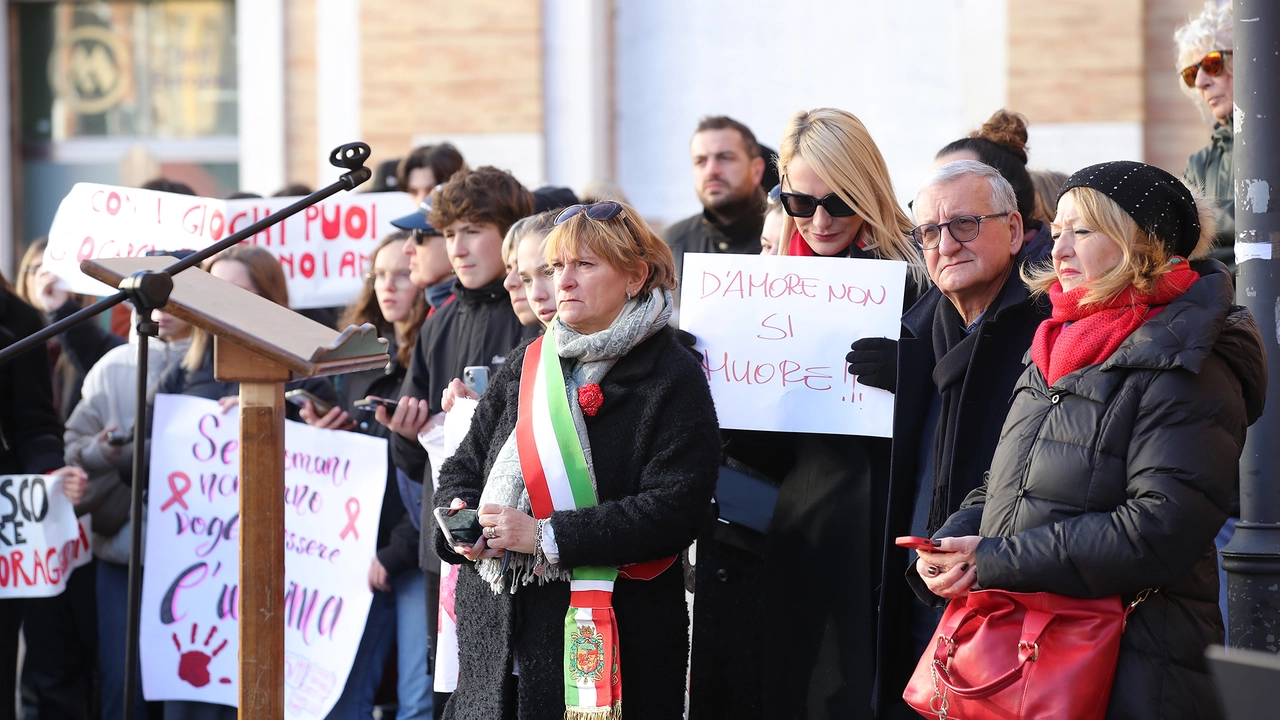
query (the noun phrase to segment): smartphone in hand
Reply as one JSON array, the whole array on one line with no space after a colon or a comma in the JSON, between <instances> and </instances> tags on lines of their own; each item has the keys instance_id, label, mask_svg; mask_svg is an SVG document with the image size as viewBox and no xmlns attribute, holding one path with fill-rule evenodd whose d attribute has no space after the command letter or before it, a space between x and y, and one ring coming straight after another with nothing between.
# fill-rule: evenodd
<instances>
[{"instance_id":1,"label":"smartphone in hand","mask_svg":"<svg viewBox=\"0 0 1280 720\"><path fill-rule=\"evenodd\" d=\"M482 528L478 520L478 510L462 508L452 515L448 515L448 508L435 508L434 513L435 517L450 546L463 545L473 545L481 537Z\"/></svg>"},{"instance_id":2,"label":"smartphone in hand","mask_svg":"<svg viewBox=\"0 0 1280 720\"><path fill-rule=\"evenodd\" d=\"M332 409L331 405L308 391L303 389L294 389L285 393L285 399L301 408L304 401L309 401L312 405L317 416L324 416Z\"/></svg>"},{"instance_id":3,"label":"smartphone in hand","mask_svg":"<svg viewBox=\"0 0 1280 720\"><path fill-rule=\"evenodd\" d=\"M379 397L371 396L367 398L353 401L353 407L368 411L375 411L378 406L386 407L388 413L394 413L398 405L397 401Z\"/></svg>"},{"instance_id":4,"label":"smartphone in hand","mask_svg":"<svg viewBox=\"0 0 1280 720\"><path fill-rule=\"evenodd\" d=\"M901 536L895 539L895 545L913 550L937 553L950 552L941 550L938 545L941 541L915 536Z\"/></svg>"}]
</instances>

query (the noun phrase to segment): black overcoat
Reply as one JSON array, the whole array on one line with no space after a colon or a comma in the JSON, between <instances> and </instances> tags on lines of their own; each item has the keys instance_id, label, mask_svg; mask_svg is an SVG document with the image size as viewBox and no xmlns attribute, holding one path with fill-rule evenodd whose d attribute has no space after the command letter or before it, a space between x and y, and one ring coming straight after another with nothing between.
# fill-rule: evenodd
<instances>
[{"instance_id":1,"label":"black overcoat","mask_svg":"<svg viewBox=\"0 0 1280 720\"><path fill-rule=\"evenodd\" d=\"M600 502L595 508L553 513L551 518L562 566L620 565L679 555L694 538L709 505L721 456L715 412L706 379L696 359L674 340L672 329L665 327L619 360L600 382L604 400L596 416L586 418ZM524 586L513 595L496 596L466 560L452 551L437 528L432 534L442 561L461 565L455 598L460 652L460 681L446 708L444 717L459 720L489 720L507 718L560 720L564 714L564 625L570 591L566 582ZM679 557L670 569L649 581L616 580L613 600L618 626L623 687L623 711L626 718L680 718L683 712L688 644L688 619ZM479 404L470 431L457 452L441 469L436 506L448 506L455 497L476 508L484 483L500 449L515 427L525 343L511 352ZM519 659L519 679L512 676L513 656ZM518 695L518 714L510 703Z\"/></svg>"},{"instance_id":2,"label":"black overcoat","mask_svg":"<svg viewBox=\"0 0 1280 720\"><path fill-rule=\"evenodd\" d=\"M1091 598L1119 595L1128 602L1144 589L1160 588L1128 618L1107 718L1209 719L1222 717L1203 655L1208 644L1223 642L1214 537L1227 517L1247 426L1260 415L1265 397L1266 361L1258 328L1248 311L1233 305L1234 286L1224 266L1212 260L1194 265L1203 276L1189 290L1131 334L1106 361L1067 374L1050 387L1034 363L1020 377L986 485L972 492L937 537L982 535L975 557L980 587ZM927 593L917 575L912 582L918 593Z\"/></svg>"}]
</instances>

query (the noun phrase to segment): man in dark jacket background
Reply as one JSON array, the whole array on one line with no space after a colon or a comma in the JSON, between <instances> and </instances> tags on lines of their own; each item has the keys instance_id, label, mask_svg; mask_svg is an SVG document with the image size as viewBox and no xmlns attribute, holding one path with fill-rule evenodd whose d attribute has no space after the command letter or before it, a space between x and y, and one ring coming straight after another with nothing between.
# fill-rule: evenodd
<instances>
[{"instance_id":1,"label":"man in dark jacket background","mask_svg":"<svg viewBox=\"0 0 1280 720\"><path fill-rule=\"evenodd\" d=\"M764 219L765 193L760 184L766 169L760 146L751 130L740 122L725 116L703 118L693 136L690 148L696 192L704 208L702 212L671 225L663 235L675 258L677 274L683 274L683 257L686 252L760 254L760 240Z\"/></svg>"},{"instance_id":2,"label":"man in dark jacket background","mask_svg":"<svg viewBox=\"0 0 1280 720\"><path fill-rule=\"evenodd\" d=\"M916 599L903 577L914 558L892 541L900 535L930 536L980 481L989 466L1010 401L1011 392L1024 367L1023 360L1038 324L1050 314L1047 301L1033 301L1017 270L1025 263L1045 260L1053 247L1047 226L1026 242L1014 190L996 170L975 161L961 160L938 167L919 192L913 206L933 287L902 317L903 333L899 342L891 472L880 606L875 704L879 718L918 717L902 700L902 691L941 614ZM965 230L965 217L980 217L976 229Z\"/></svg>"}]
</instances>

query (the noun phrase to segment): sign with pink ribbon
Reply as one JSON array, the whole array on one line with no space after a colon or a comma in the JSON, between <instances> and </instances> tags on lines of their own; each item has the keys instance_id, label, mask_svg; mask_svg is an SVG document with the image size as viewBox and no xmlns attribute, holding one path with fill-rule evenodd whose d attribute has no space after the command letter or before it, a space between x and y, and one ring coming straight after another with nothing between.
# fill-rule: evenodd
<instances>
[{"instance_id":1,"label":"sign with pink ribbon","mask_svg":"<svg viewBox=\"0 0 1280 720\"><path fill-rule=\"evenodd\" d=\"M43 267L61 278L71 292L108 296L115 290L79 272L80 262L86 259L140 256L154 250L202 249L296 202L298 198L275 198L222 200L92 183L77 183L62 201L51 225ZM389 222L414 211L414 204L406 193L339 193L252 237L248 242L269 250L280 262L288 284L291 307L298 309L347 305L357 297L369 265L369 256L379 240L396 229Z\"/></svg>"},{"instance_id":2,"label":"sign with pink ribbon","mask_svg":"<svg viewBox=\"0 0 1280 720\"><path fill-rule=\"evenodd\" d=\"M231 705L237 703L239 483L239 417L234 411L224 415L214 401L184 396L156 396L149 490L141 636L144 695L147 700L191 700ZM387 475L385 439L286 422L285 452L286 552L285 594L286 718L325 718L343 690L365 626L372 597L367 578L376 543L379 517Z\"/></svg>"}]
</instances>

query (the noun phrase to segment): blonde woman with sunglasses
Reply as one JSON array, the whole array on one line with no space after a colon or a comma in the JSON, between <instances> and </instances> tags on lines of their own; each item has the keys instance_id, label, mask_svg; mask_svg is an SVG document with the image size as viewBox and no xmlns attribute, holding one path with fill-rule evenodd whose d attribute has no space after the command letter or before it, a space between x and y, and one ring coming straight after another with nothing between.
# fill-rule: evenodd
<instances>
[{"instance_id":1,"label":"blonde woman with sunglasses","mask_svg":"<svg viewBox=\"0 0 1280 720\"><path fill-rule=\"evenodd\" d=\"M780 487L766 532L711 522L698 538L689 718L844 718L869 716L875 664L875 590L879 582L891 442L887 439L840 435L727 431L725 453L727 467ZM897 201L885 161L862 121L844 110L822 108L796 113L787 125L779 148L780 199L784 212L778 254L904 261L909 267L904 310L913 304L929 280L922 257L910 234L913 224ZM859 383L896 390L897 336L859 340L854 349ZM729 498L732 490L727 484L718 497Z\"/></svg>"}]
</instances>

